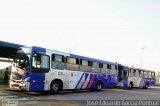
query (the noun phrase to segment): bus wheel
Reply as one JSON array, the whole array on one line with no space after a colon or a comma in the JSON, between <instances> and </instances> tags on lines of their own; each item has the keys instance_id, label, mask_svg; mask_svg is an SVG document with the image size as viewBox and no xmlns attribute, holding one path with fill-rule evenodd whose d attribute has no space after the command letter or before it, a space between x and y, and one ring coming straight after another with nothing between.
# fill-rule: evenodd
<instances>
[{"instance_id":1,"label":"bus wheel","mask_svg":"<svg viewBox=\"0 0 160 106\"><path fill-rule=\"evenodd\" d=\"M150 84L146 83L144 88L147 89L148 89L149 85Z\"/></svg>"},{"instance_id":2,"label":"bus wheel","mask_svg":"<svg viewBox=\"0 0 160 106\"><path fill-rule=\"evenodd\" d=\"M51 83L50 90L51 92L55 94L59 93L60 89L61 89L60 84L58 81L54 81Z\"/></svg>"},{"instance_id":3,"label":"bus wheel","mask_svg":"<svg viewBox=\"0 0 160 106\"><path fill-rule=\"evenodd\" d=\"M133 89L133 83L131 81L128 88L130 89Z\"/></svg>"},{"instance_id":4,"label":"bus wheel","mask_svg":"<svg viewBox=\"0 0 160 106\"><path fill-rule=\"evenodd\" d=\"M97 91L101 91L103 86L103 85L102 81L98 81L96 85L96 89Z\"/></svg>"}]
</instances>

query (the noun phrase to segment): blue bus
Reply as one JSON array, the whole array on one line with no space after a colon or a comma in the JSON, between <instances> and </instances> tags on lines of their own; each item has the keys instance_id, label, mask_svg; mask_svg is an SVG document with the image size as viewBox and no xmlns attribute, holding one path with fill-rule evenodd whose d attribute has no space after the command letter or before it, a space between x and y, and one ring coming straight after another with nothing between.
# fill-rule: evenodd
<instances>
[{"instance_id":1,"label":"blue bus","mask_svg":"<svg viewBox=\"0 0 160 106\"><path fill-rule=\"evenodd\" d=\"M150 86L154 86L156 81L155 78L155 72L150 70L143 69L134 67L129 67L124 65L118 64L118 83L117 87L118 86L125 88L133 89L134 87L139 88L148 88Z\"/></svg>"},{"instance_id":2,"label":"blue bus","mask_svg":"<svg viewBox=\"0 0 160 106\"><path fill-rule=\"evenodd\" d=\"M118 82L118 65L117 63L100 60L73 54L61 52L56 50L52 50L40 47L36 47L35 46L31 47L22 47L17 50L17 55L15 55L15 57L13 61L13 65L9 84L11 89L19 89L27 91L50 91L53 93L57 93L62 90L70 89L74 90L83 89L87 89L100 91L103 88L107 88L117 86Z\"/></svg>"}]
</instances>

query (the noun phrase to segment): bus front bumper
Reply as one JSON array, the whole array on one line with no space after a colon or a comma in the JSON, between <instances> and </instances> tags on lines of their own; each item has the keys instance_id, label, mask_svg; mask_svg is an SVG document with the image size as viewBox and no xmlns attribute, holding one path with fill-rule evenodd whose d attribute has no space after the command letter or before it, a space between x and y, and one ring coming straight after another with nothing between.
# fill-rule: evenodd
<instances>
[{"instance_id":1,"label":"bus front bumper","mask_svg":"<svg viewBox=\"0 0 160 106\"><path fill-rule=\"evenodd\" d=\"M14 80L10 81L9 85L11 89L15 89L28 91L29 89L29 82L23 82L19 80Z\"/></svg>"}]
</instances>

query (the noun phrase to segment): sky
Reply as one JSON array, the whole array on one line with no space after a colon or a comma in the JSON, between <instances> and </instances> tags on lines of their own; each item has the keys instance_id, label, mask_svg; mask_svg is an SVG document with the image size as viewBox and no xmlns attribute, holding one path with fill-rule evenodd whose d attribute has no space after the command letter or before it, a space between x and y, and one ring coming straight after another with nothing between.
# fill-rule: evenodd
<instances>
[{"instance_id":1,"label":"sky","mask_svg":"<svg viewBox=\"0 0 160 106\"><path fill-rule=\"evenodd\" d=\"M98 59L105 60L113 62L117 62L125 65L138 67L147 69L151 70L160 71L160 29L160 1L158 0L0 0L0 40L30 46L38 46L61 51L81 55Z\"/></svg>"}]
</instances>

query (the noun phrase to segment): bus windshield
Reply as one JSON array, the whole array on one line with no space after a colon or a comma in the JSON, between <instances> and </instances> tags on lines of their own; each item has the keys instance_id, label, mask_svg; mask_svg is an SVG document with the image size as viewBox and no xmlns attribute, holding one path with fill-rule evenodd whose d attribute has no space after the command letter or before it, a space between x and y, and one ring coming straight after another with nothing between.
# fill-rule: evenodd
<instances>
[{"instance_id":1,"label":"bus windshield","mask_svg":"<svg viewBox=\"0 0 160 106\"><path fill-rule=\"evenodd\" d=\"M29 68L29 57L31 56L24 53L19 53L14 57L13 64L13 65L23 70L28 70Z\"/></svg>"},{"instance_id":2,"label":"bus windshield","mask_svg":"<svg viewBox=\"0 0 160 106\"><path fill-rule=\"evenodd\" d=\"M17 50L17 54L15 56L13 60L13 64L14 66L23 70L29 70L29 63L31 51L31 49L27 47L22 47Z\"/></svg>"}]
</instances>

